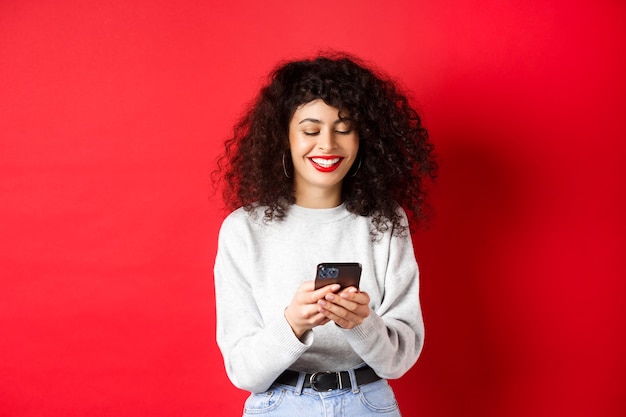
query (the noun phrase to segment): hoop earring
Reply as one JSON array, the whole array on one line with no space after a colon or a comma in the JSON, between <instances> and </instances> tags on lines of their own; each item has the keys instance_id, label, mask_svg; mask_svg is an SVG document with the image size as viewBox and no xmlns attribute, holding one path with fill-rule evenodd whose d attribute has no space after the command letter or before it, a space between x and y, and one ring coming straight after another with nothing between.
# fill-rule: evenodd
<instances>
[{"instance_id":1,"label":"hoop earring","mask_svg":"<svg viewBox=\"0 0 626 417\"><path fill-rule=\"evenodd\" d=\"M355 177L359 170L361 166L362 160L362 158L359 158L358 165L356 169L352 175L349 176L351 177Z\"/></svg>"},{"instance_id":2,"label":"hoop earring","mask_svg":"<svg viewBox=\"0 0 626 417\"><path fill-rule=\"evenodd\" d=\"M286 149L283 154L282 157L282 163L284 176L288 179L291 179L291 177L288 173L286 168L285 157L287 152L289 152L289 149Z\"/></svg>"}]
</instances>

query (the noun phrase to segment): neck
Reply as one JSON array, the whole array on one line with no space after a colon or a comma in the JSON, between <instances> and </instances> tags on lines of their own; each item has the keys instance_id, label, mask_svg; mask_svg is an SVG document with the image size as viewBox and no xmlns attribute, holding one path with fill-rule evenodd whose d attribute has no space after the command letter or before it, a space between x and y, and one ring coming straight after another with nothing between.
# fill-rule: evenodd
<instances>
[{"instance_id":1,"label":"neck","mask_svg":"<svg viewBox=\"0 0 626 417\"><path fill-rule=\"evenodd\" d=\"M295 192L295 203L299 206L307 208L320 209L338 207L342 203L341 194L341 190L332 191L320 189L313 192L309 189L307 193L301 193Z\"/></svg>"}]
</instances>

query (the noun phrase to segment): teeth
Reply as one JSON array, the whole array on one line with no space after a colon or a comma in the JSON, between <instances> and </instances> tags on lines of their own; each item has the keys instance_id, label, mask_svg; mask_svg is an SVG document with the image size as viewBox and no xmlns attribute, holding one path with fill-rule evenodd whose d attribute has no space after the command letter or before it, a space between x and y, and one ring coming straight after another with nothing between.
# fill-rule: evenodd
<instances>
[{"instance_id":1,"label":"teeth","mask_svg":"<svg viewBox=\"0 0 626 417\"><path fill-rule=\"evenodd\" d=\"M325 168L329 168L330 167L338 162L339 162L340 158L327 159L319 158L311 158L313 162Z\"/></svg>"}]
</instances>

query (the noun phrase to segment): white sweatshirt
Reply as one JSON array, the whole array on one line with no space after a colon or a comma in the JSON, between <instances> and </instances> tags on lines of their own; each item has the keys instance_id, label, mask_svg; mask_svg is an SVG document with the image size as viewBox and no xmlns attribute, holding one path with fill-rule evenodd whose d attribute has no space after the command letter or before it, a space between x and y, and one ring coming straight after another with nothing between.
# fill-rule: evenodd
<instances>
[{"instance_id":1,"label":"white sweatshirt","mask_svg":"<svg viewBox=\"0 0 626 417\"><path fill-rule=\"evenodd\" d=\"M423 347L424 329L419 299L418 269L410 236L396 237L389 231L374 242L370 239L371 219L348 212L343 205L330 209L309 209L294 205L287 210L284 220L263 221L263 207L257 208L255 217L240 208L225 218L220 231L214 272L215 280L217 319L217 341L224 358L227 374L235 386L251 392L262 392L268 389L276 378L287 369L309 372L347 370L366 363L382 378L400 378L416 361ZM340 328L332 322L309 331L298 340L284 316L284 312L302 281L314 280L317 264L322 262L357 262L363 265L360 288L369 294L371 313L361 324L350 330Z\"/></svg>"}]
</instances>

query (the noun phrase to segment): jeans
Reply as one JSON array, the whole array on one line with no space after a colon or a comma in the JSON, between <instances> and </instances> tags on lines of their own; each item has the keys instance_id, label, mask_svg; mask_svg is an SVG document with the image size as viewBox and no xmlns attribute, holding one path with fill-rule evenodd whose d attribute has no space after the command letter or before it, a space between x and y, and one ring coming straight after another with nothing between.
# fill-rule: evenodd
<instances>
[{"instance_id":1,"label":"jeans","mask_svg":"<svg viewBox=\"0 0 626 417\"><path fill-rule=\"evenodd\" d=\"M243 416L292 417L363 417L371 416L384 417L397 417L401 416L393 391L387 381L383 379L358 387L356 385L353 371L349 371L352 387L325 392L319 392L309 388L302 388L304 373L300 376L298 386L276 384L272 385L268 391L256 394L251 394L245 403Z\"/></svg>"}]
</instances>

